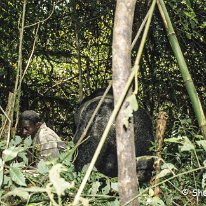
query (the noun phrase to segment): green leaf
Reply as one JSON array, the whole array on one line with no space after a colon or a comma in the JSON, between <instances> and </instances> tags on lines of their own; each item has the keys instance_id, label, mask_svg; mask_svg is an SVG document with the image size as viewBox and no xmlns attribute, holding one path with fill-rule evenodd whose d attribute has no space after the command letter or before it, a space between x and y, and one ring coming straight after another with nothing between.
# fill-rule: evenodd
<instances>
[{"instance_id":1,"label":"green leaf","mask_svg":"<svg viewBox=\"0 0 206 206\"><path fill-rule=\"evenodd\" d=\"M182 137L178 137L176 138L169 138L164 140L165 143L181 143L182 139Z\"/></svg>"},{"instance_id":2,"label":"green leaf","mask_svg":"<svg viewBox=\"0 0 206 206\"><path fill-rule=\"evenodd\" d=\"M19 167L11 166L10 165L10 170L9 168L11 178L15 183L21 186L26 186L25 179L25 178L20 168Z\"/></svg>"},{"instance_id":3,"label":"green leaf","mask_svg":"<svg viewBox=\"0 0 206 206\"><path fill-rule=\"evenodd\" d=\"M18 152L18 156L22 158L24 164L27 165L28 165L28 156L26 152L20 152L19 154Z\"/></svg>"},{"instance_id":4,"label":"green leaf","mask_svg":"<svg viewBox=\"0 0 206 206\"><path fill-rule=\"evenodd\" d=\"M148 192L150 197L153 197L155 193L153 189L151 188L150 187Z\"/></svg>"},{"instance_id":5,"label":"green leaf","mask_svg":"<svg viewBox=\"0 0 206 206\"><path fill-rule=\"evenodd\" d=\"M2 157L5 162L9 161L13 159L17 156L18 152L16 148L17 147L11 147L3 151L2 156Z\"/></svg>"},{"instance_id":6,"label":"green leaf","mask_svg":"<svg viewBox=\"0 0 206 206\"><path fill-rule=\"evenodd\" d=\"M102 190L102 194L106 195L109 194L110 190L110 181L106 181L106 185Z\"/></svg>"},{"instance_id":7,"label":"green leaf","mask_svg":"<svg viewBox=\"0 0 206 206\"><path fill-rule=\"evenodd\" d=\"M79 199L83 206L89 206L89 200L85 198L81 197L79 198L81 199Z\"/></svg>"},{"instance_id":8,"label":"green leaf","mask_svg":"<svg viewBox=\"0 0 206 206\"><path fill-rule=\"evenodd\" d=\"M133 111L137 111L138 109L138 105L137 100L135 94L133 94L127 98L127 100L130 104L131 107Z\"/></svg>"},{"instance_id":9,"label":"green leaf","mask_svg":"<svg viewBox=\"0 0 206 206\"><path fill-rule=\"evenodd\" d=\"M3 196L4 199L10 196L17 196L23 199L27 200L29 197L29 193L22 188L16 188L14 189L6 194L6 195Z\"/></svg>"},{"instance_id":10,"label":"green leaf","mask_svg":"<svg viewBox=\"0 0 206 206\"><path fill-rule=\"evenodd\" d=\"M170 174L171 174L171 170L169 169L163 169L163 171L162 169L158 175L156 175L156 178L161 178L166 176Z\"/></svg>"},{"instance_id":11,"label":"green leaf","mask_svg":"<svg viewBox=\"0 0 206 206\"><path fill-rule=\"evenodd\" d=\"M202 146L205 151L206 151L206 140L198 140L200 141L196 141L196 142L198 146Z\"/></svg>"},{"instance_id":12,"label":"green leaf","mask_svg":"<svg viewBox=\"0 0 206 206\"><path fill-rule=\"evenodd\" d=\"M100 182L96 181L92 183L92 187L89 189L89 193L92 195L96 195L99 190L100 184L101 186Z\"/></svg>"},{"instance_id":13,"label":"green leaf","mask_svg":"<svg viewBox=\"0 0 206 206\"><path fill-rule=\"evenodd\" d=\"M202 189L205 189L206 187L206 173L204 173L202 179Z\"/></svg>"},{"instance_id":14,"label":"green leaf","mask_svg":"<svg viewBox=\"0 0 206 206\"><path fill-rule=\"evenodd\" d=\"M39 172L41 174L45 174L49 172L49 170L48 166L47 166L45 161L44 160L40 160L37 166L37 172Z\"/></svg>"},{"instance_id":15,"label":"green leaf","mask_svg":"<svg viewBox=\"0 0 206 206\"><path fill-rule=\"evenodd\" d=\"M204 23L199 27L203 29L206 28L206 22L202 22Z\"/></svg>"},{"instance_id":16,"label":"green leaf","mask_svg":"<svg viewBox=\"0 0 206 206\"><path fill-rule=\"evenodd\" d=\"M53 185L56 191L58 196L62 195L66 189L69 189L75 186L73 185L75 184L67 182L62 178L60 177L60 173L63 171L67 171L65 167L61 164L57 164L53 166L49 172L49 175L50 181Z\"/></svg>"},{"instance_id":17,"label":"green leaf","mask_svg":"<svg viewBox=\"0 0 206 206\"><path fill-rule=\"evenodd\" d=\"M24 138L24 144L26 147L30 147L32 144L32 140L30 135L29 138L28 136L25 140Z\"/></svg>"},{"instance_id":18,"label":"green leaf","mask_svg":"<svg viewBox=\"0 0 206 206\"><path fill-rule=\"evenodd\" d=\"M4 174L3 180L3 184L7 186L8 187L9 187L13 184L12 183L11 177L9 177L5 175Z\"/></svg>"},{"instance_id":19,"label":"green leaf","mask_svg":"<svg viewBox=\"0 0 206 206\"><path fill-rule=\"evenodd\" d=\"M183 142L181 148L180 147L181 152L186 151L190 151L190 152L195 150L195 147L193 143L185 136L183 138Z\"/></svg>"},{"instance_id":20,"label":"green leaf","mask_svg":"<svg viewBox=\"0 0 206 206\"><path fill-rule=\"evenodd\" d=\"M114 191L118 192L118 183L116 182L111 182L111 189Z\"/></svg>"},{"instance_id":21,"label":"green leaf","mask_svg":"<svg viewBox=\"0 0 206 206\"><path fill-rule=\"evenodd\" d=\"M120 204L118 200L118 199L113 200L115 201L109 202L108 201L107 206L120 206Z\"/></svg>"},{"instance_id":22,"label":"green leaf","mask_svg":"<svg viewBox=\"0 0 206 206\"><path fill-rule=\"evenodd\" d=\"M22 138L19 136L15 136L15 138L10 141L10 146L15 146L19 145L22 141Z\"/></svg>"},{"instance_id":23,"label":"green leaf","mask_svg":"<svg viewBox=\"0 0 206 206\"><path fill-rule=\"evenodd\" d=\"M182 144L184 145L180 147L180 150L181 152L188 151L190 152L195 150L195 149L194 145L186 143L184 144Z\"/></svg>"},{"instance_id":24,"label":"green leaf","mask_svg":"<svg viewBox=\"0 0 206 206\"><path fill-rule=\"evenodd\" d=\"M180 145L180 150L181 152L188 151L194 151L195 147L193 143L187 138L189 137L184 136L183 137L173 138L165 139L164 142L169 143L167 142L172 143L178 143L183 145L181 147Z\"/></svg>"},{"instance_id":25,"label":"green leaf","mask_svg":"<svg viewBox=\"0 0 206 206\"><path fill-rule=\"evenodd\" d=\"M156 196L151 199L151 203L148 205L157 206L165 206L165 203L158 197Z\"/></svg>"},{"instance_id":26,"label":"green leaf","mask_svg":"<svg viewBox=\"0 0 206 206\"><path fill-rule=\"evenodd\" d=\"M161 169L168 169L173 170L177 170L177 169L173 164L169 163L164 163L161 167Z\"/></svg>"}]
</instances>

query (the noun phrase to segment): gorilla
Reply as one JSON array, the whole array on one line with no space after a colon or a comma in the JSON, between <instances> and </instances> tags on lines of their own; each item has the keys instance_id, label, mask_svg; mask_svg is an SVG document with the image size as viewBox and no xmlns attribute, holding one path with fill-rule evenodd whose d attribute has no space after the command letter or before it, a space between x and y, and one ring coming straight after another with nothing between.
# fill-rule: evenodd
<instances>
[{"instance_id":1,"label":"gorilla","mask_svg":"<svg viewBox=\"0 0 206 206\"><path fill-rule=\"evenodd\" d=\"M152 153L149 149L151 146L151 142L154 141L153 128L152 121L150 116L144 109L140 108L135 112L133 113L134 121L134 128L135 142L137 162L137 171L138 177L140 182L144 182L148 180L151 176L153 165L153 159L149 158L148 159L148 155L152 155ZM94 153L114 108L113 97L111 92L107 94L93 122L88 131L86 136L83 141L78 148L78 153L74 163L77 171L82 171L83 166L91 162ZM117 158L117 154L115 130L115 121L112 126L99 156L96 162L95 166L98 171L110 177L116 177L118 173ZM103 94L103 90L99 90L84 99L77 110L74 119L75 119L76 131L74 137L74 142L76 144L87 125Z\"/></svg>"}]
</instances>

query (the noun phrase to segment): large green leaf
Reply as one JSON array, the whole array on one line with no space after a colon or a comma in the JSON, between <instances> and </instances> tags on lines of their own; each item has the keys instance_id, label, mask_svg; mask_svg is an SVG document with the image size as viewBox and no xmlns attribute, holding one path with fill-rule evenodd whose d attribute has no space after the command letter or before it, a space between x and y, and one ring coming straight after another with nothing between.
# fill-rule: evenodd
<instances>
[{"instance_id":1,"label":"large green leaf","mask_svg":"<svg viewBox=\"0 0 206 206\"><path fill-rule=\"evenodd\" d=\"M202 146L205 151L206 151L206 140L200 140L195 142L199 145L197 146Z\"/></svg>"},{"instance_id":2,"label":"large green leaf","mask_svg":"<svg viewBox=\"0 0 206 206\"><path fill-rule=\"evenodd\" d=\"M66 189L72 188L75 185L72 183L66 182L62 177L61 179L60 174L62 171L66 171L66 168L61 164L57 164L53 166L49 172L49 175L50 181L53 185L56 191L58 196L62 195Z\"/></svg>"},{"instance_id":3,"label":"large green leaf","mask_svg":"<svg viewBox=\"0 0 206 206\"><path fill-rule=\"evenodd\" d=\"M5 193L7 194L2 197L5 198L6 198L10 196L17 196L23 199L27 200L29 197L29 193L28 192L23 189L25 188L17 188L13 189L14 190L7 192L9 193Z\"/></svg>"},{"instance_id":4,"label":"large green leaf","mask_svg":"<svg viewBox=\"0 0 206 206\"><path fill-rule=\"evenodd\" d=\"M185 151L189 151L190 152L195 150L195 145L187 138L189 137L184 136L183 138L183 142L181 148L180 147L181 152Z\"/></svg>"},{"instance_id":5,"label":"large green leaf","mask_svg":"<svg viewBox=\"0 0 206 206\"><path fill-rule=\"evenodd\" d=\"M170 174L171 174L171 170L169 169L163 169L163 171L162 169L158 175L156 175L157 180L158 179L164 177Z\"/></svg>"},{"instance_id":6,"label":"large green leaf","mask_svg":"<svg viewBox=\"0 0 206 206\"><path fill-rule=\"evenodd\" d=\"M11 140L9 145L11 146L15 146L20 144L22 142L22 138L19 136L14 136L16 137Z\"/></svg>"},{"instance_id":7,"label":"large green leaf","mask_svg":"<svg viewBox=\"0 0 206 206\"><path fill-rule=\"evenodd\" d=\"M45 174L49 172L48 166L47 166L45 161L44 160L40 160L40 161L37 166L37 171L41 174Z\"/></svg>"},{"instance_id":8,"label":"large green leaf","mask_svg":"<svg viewBox=\"0 0 206 206\"><path fill-rule=\"evenodd\" d=\"M30 135L29 137L27 137L24 141L24 146L29 147L32 145L32 140Z\"/></svg>"},{"instance_id":9,"label":"large green leaf","mask_svg":"<svg viewBox=\"0 0 206 206\"><path fill-rule=\"evenodd\" d=\"M155 206L165 206L165 204L159 197L155 196L156 197L149 198L148 201L148 205Z\"/></svg>"},{"instance_id":10,"label":"large green leaf","mask_svg":"<svg viewBox=\"0 0 206 206\"><path fill-rule=\"evenodd\" d=\"M9 172L10 172L11 179L17 184L21 186L26 186L25 178L20 168L14 166L10 166Z\"/></svg>"},{"instance_id":11,"label":"large green leaf","mask_svg":"<svg viewBox=\"0 0 206 206\"><path fill-rule=\"evenodd\" d=\"M137 111L138 107L138 104L135 94L133 94L127 98L127 100L130 104L133 110L136 111Z\"/></svg>"},{"instance_id":12,"label":"large green leaf","mask_svg":"<svg viewBox=\"0 0 206 206\"><path fill-rule=\"evenodd\" d=\"M17 156L18 152L16 148L17 147L11 147L9 148L4 150L2 154L2 157L5 162L9 161L13 159Z\"/></svg>"},{"instance_id":13,"label":"large green leaf","mask_svg":"<svg viewBox=\"0 0 206 206\"><path fill-rule=\"evenodd\" d=\"M89 193L92 195L96 195L98 193L100 185L101 185L99 181L95 181L94 183L93 181L91 188L89 189Z\"/></svg>"}]
</instances>

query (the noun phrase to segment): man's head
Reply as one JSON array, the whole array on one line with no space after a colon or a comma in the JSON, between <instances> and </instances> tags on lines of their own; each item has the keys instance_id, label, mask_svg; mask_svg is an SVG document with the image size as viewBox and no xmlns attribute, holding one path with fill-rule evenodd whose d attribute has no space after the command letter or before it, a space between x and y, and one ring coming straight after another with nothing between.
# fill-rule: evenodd
<instances>
[{"instance_id":1,"label":"man's head","mask_svg":"<svg viewBox=\"0 0 206 206\"><path fill-rule=\"evenodd\" d=\"M31 110L27 110L23 112L20 116L19 120L21 132L22 136L26 137L31 135L32 139L34 137L42 123L41 124L41 120L39 116L35 111Z\"/></svg>"}]
</instances>

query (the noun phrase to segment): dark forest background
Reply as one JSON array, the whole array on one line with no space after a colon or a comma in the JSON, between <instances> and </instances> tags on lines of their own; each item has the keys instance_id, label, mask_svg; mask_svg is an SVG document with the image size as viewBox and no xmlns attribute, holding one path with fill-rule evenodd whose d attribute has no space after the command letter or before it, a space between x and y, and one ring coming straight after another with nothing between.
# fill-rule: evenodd
<instances>
[{"instance_id":1,"label":"dark forest background","mask_svg":"<svg viewBox=\"0 0 206 206\"><path fill-rule=\"evenodd\" d=\"M115 1L82 1L66 0L60 1L46 0L39 1L34 0L26 2L25 27L22 49L22 66L23 72L32 50L34 39L37 33L37 39L31 63L22 82L20 105L20 111L27 109L33 109L40 113L47 123L65 138L70 138L74 129L73 115L82 99L97 89L106 87L111 79L112 45L112 33L114 17ZM178 67L172 51L158 10L156 10L151 26L141 62L138 100L140 105L148 110L154 120L158 111L164 109L169 115L169 122L168 133L176 120L189 116L196 126L194 113ZM171 0L166 3L181 47L204 109L206 104L206 70L205 66L206 54L206 43L205 39L206 25L206 20L205 2L197 0L193 1L186 0L182 1ZM9 92L13 92L15 83L18 57L19 37L19 30L22 13L22 1L1 1L0 8L0 105L5 109L7 105ZM135 13L133 30L134 38L149 6L147 1L137 1ZM137 42L133 50L133 58L135 58L139 42ZM36 33L38 25L39 22L39 29Z\"/></svg>"}]
</instances>

